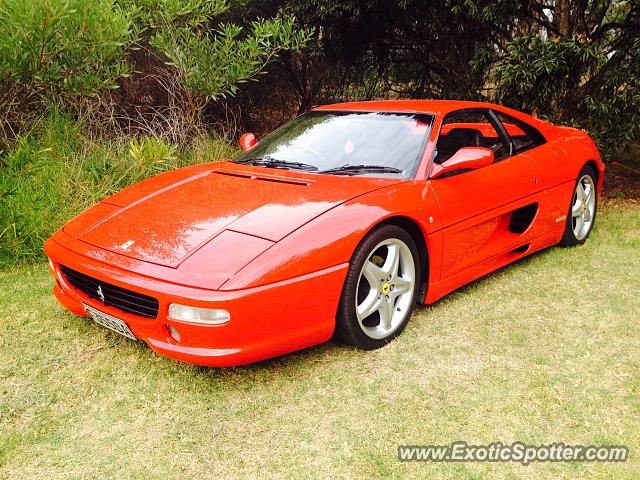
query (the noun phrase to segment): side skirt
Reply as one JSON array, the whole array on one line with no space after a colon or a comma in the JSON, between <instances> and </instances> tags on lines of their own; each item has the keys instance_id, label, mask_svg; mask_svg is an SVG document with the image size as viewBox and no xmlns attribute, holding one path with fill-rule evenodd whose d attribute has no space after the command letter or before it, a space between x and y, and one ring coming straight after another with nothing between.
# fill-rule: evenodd
<instances>
[{"instance_id":1,"label":"side skirt","mask_svg":"<svg viewBox=\"0 0 640 480\"><path fill-rule=\"evenodd\" d=\"M550 246L557 244L561 239L563 230L559 229L528 240L528 248L517 248L500 254L470 267L438 281L429 284L423 304L431 304L438 300L447 294L466 284L530 254Z\"/></svg>"}]
</instances>

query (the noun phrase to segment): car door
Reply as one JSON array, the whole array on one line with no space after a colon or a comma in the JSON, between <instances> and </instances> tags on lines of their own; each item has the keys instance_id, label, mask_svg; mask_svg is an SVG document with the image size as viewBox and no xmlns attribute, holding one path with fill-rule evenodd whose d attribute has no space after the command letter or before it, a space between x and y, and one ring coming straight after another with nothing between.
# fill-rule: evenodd
<instances>
[{"instance_id":1,"label":"car door","mask_svg":"<svg viewBox=\"0 0 640 480\"><path fill-rule=\"evenodd\" d=\"M440 278L444 278L481 262L518 247L522 237L513 231L513 211L524 206L522 200L536 191L535 163L527 155L514 153L514 147L506 132L493 113L486 109L452 111L443 121L434 157L434 163L442 163L452 156L459 148L467 146L480 146L491 148L495 155L494 163L485 167L448 176L442 176L430 181L432 187L441 208L443 231L443 254Z\"/></svg>"},{"instance_id":2,"label":"car door","mask_svg":"<svg viewBox=\"0 0 640 480\"><path fill-rule=\"evenodd\" d=\"M527 232L528 237L540 236L563 230L566 217L569 200L573 194L574 182L566 166L572 164L571 159L567 155L562 142L554 141L548 142L538 129L527 123L499 110L492 110L496 117L507 133L510 139L516 154L528 156L536 167L536 186L538 193L534 196L538 209L535 220Z\"/></svg>"}]
</instances>

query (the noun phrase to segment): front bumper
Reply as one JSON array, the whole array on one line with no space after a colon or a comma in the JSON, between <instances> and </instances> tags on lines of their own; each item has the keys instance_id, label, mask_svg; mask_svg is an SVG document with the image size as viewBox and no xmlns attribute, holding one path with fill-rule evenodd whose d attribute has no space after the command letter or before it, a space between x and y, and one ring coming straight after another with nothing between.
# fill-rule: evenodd
<instances>
[{"instance_id":1,"label":"front bumper","mask_svg":"<svg viewBox=\"0 0 640 480\"><path fill-rule=\"evenodd\" d=\"M124 320L136 337L144 341L155 351L170 358L198 365L224 367L251 363L298 350L327 341L333 333L337 308L348 264L339 265L299 277L263 286L243 290L217 291L194 288L144 276L86 257L64 247L50 239L45 246L45 252L51 260L50 268L55 279L53 291L59 302L68 310L78 315L87 316L83 304ZM60 263L99 280L157 298L159 302L158 318L152 319L126 313L90 298L69 284L58 268ZM171 302L207 308L223 308L231 312L231 320L223 325L202 325L168 319L167 312ZM168 332L168 324L180 332L180 341L176 342Z\"/></svg>"}]
</instances>

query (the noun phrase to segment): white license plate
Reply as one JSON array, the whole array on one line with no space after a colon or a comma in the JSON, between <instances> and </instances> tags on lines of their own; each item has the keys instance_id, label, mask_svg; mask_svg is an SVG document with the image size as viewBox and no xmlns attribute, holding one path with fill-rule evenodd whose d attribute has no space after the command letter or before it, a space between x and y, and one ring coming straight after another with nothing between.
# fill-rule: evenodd
<instances>
[{"instance_id":1,"label":"white license plate","mask_svg":"<svg viewBox=\"0 0 640 480\"><path fill-rule=\"evenodd\" d=\"M131 339L136 340L135 336L124 321L88 306L83 304L84 307L87 312L95 322L113 331Z\"/></svg>"}]
</instances>

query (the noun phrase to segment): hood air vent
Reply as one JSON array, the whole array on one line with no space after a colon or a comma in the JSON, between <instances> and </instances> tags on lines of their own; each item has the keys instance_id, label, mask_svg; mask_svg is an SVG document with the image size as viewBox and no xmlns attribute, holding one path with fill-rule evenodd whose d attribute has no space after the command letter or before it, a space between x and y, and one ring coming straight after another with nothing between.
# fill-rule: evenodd
<instances>
[{"instance_id":1,"label":"hood air vent","mask_svg":"<svg viewBox=\"0 0 640 480\"><path fill-rule=\"evenodd\" d=\"M235 177L275 183L286 184L301 186L308 186L309 182L301 180L279 177L264 176L251 174L242 172L234 172L218 171L214 171L213 174Z\"/></svg>"}]
</instances>

